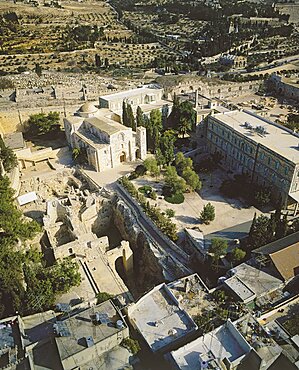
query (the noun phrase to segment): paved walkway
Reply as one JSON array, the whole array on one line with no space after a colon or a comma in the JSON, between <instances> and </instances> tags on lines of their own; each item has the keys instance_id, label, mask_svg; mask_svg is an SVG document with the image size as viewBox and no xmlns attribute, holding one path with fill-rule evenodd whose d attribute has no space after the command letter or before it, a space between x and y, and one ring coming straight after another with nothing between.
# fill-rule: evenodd
<instances>
[{"instance_id":1,"label":"paved walkway","mask_svg":"<svg viewBox=\"0 0 299 370\"><path fill-rule=\"evenodd\" d=\"M136 166L141 163L143 162L141 161L136 161L134 162L129 162L121 164L115 168L107 170L103 172L97 172L93 170L87 170L85 169L84 171L95 183L101 187L104 187L109 190L115 190L116 185L115 182L121 177L130 173L135 170Z\"/></svg>"}]
</instances>

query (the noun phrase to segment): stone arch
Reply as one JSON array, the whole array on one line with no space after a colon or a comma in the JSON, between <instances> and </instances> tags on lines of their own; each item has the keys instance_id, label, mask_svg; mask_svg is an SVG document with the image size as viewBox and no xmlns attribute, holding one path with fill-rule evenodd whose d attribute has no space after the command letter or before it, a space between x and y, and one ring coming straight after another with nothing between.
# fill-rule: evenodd
<instances>
[{"instance_id":1,"label":"stone arch","mask_svg":"<svg viewBox=\"0 0 299 370\"><path fill-rule=\"evenodd\" d=\"M185 90L181 90L181 94L184 94L185 92Z\"/></svg>"},{"instance_id":2,"label":"stone arch","mask_svg":"<svg viewBox=\"0 0 299 370\"><path fill-rule=\"evenodd\" d=\"M239 86L239 91L242 91L242 86Z\"/></svg>"},{"instance_id":3,"label":"stone arch","mask_svg":"<svg viewBox=\"0 0 299 370\"><path fill-rule=\"evenodd\" d=\"M217 92L219 94L221 94L221 89L218 89Z\"/></svg>"},{"instance_id":4,"label":"stone arch","mask_svg":"<svg viewBox=\"0 0 299 370\"><path fill-rule=\"evenodd\" d=\"M135 152L135 157L137 158L141 158L141 155L140 150L138 147Z\"/></svg>"},{"instance_id":5,"label":"stone arch","mask_svg":"<svg viewBox=\"0 0 299 370\"><path fill-rule=\"evenodd\" d=\"M121 163L126 162L126 153L123 151L120 156L120 161Z\"/></svg>"},{"instance_id":6,"label":"stone arch","mask_svg":"<svg viewBox=\"0 0 299 370\"><path fill-rule=\"evenodd\" d=\"M193 91L194 90L193 86L191 86L189 87L190 91Z\"/></svg>"}]
</instances>

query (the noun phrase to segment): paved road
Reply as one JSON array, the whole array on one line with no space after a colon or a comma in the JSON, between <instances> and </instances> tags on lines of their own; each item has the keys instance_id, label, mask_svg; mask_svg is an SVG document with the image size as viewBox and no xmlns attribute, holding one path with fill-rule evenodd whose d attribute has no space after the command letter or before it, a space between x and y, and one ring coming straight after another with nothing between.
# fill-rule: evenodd
<instances>
[{"instance_id":1,"label":"paved road","mask_svg":"<svg viewBox=\"0 0 299 370\"><path fill-rule=\"evenodd\" d=\"M179 250L179 246L177 251L166 243L160 235L150 224L147 220L146 217L140 209L135 204L132 200L120 186L117 186L117 192L121 197L136 213L139 216L137 221L143 228L151 238L155 245L163 254L167 254L177 262L185 267L185 269L189 270L188 265L189 256L183 251Z\"/></svg>"}]
</instances>

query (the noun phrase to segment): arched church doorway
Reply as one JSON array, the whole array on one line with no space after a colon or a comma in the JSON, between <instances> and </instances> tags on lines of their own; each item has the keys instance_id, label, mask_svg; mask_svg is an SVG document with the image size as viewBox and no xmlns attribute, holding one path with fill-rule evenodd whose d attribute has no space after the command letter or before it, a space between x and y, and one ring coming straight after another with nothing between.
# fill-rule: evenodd
<instances>
[{"instance_id":1,"label":"arched church doorway","mask_svg":"<svg viewBox=\"0 0 299 370\"><path fill-rule=\"evenodd\" d=\"M126 161L126 156L125 152L122 152L120 156L120 161L121 163Z\"/></svg>"}]
</instances>

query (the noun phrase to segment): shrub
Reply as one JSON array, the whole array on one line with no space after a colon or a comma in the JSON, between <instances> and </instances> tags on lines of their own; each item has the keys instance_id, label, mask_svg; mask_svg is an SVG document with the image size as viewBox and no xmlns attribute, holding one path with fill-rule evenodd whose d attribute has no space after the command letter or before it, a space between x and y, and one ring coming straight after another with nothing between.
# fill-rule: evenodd
<instances>
[{"instance_id":1,"label":"shrub","mask_svg":"<svg viewBox=\"0 0 299 370\"><path fill-rule=\"evenodd\" d=\"M113 298L114 296L106 292L101 292L96 295L97 300L97 304L103 303L104 302L108 300Z\"/></svg>"},{"instance_id":2,"label":"shrub","mask_svg":"<svg viewBox=\"0 0 299 370\"><path fill-rule=\"evenodd\" d=\"M184 195L181 193L176 193L170 196L165 197L165 199L168 203L175 204L180 204L184 202Z\"/></svg>"},{"instance_id":3,"label":"shrub","mask_svg":"<svg viewBox=\"0 0 299 370\"><path fill-rule=\"evenodd\" d=\"M133 180L139 177L139 176L135 171L131 173L128 178L129 180Z\"/></svg>"},{"instance_id":4,"label":"shrub","mask_svg":"<svg viewBox=\"0 0 299 370\"><path fill-rule=\"evenodd\" d=\"M152 187L148 185L144 185L144 186L138 188L139 191L144 194L150 194L148 193L152 192Z\"/></svg>"},{"instance_id":5,"label":"shrub","mask_svg":"<svg viewBox=\"0 0 299 370\"><path fill-rule=\"evenodd\" d=\"M141 164L137 166L135 170L135 172L138 176L142 176L146 173L146 169L144 165Z\"/></svg>"},{"instance_id":6,"label":"shrub","mask_svg":"<svg viewBox=\"0 0 299 370\"><path fill-rule=\"evenodd\" d=\"M175 216L175 211L172 209L166 209L166 211L165 212L168 217L171 218Z\"/></svg>"},{"instance_id":7,"label":"shrub","mask_svg":"<svg viewBox=\"0 0 299 370\"><path fill-rule=\"evenodd\" d=\"M156 200L157 198L157 193L154 191L152 191L149 196L150 196L151 199Z\"/></svg>"},{"instance_id":8,"label":"shrub","mask_svg":"<svg viewBox=\"0 0 299 370\"><path fill-rule=\"evenodd\" d=\"M132 338L129 337L122 340L121 345L125 348L126 348L134 355L140 351L140 346L137 340L132 339Z\"/></svg>"}]
</instances>

